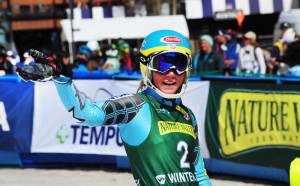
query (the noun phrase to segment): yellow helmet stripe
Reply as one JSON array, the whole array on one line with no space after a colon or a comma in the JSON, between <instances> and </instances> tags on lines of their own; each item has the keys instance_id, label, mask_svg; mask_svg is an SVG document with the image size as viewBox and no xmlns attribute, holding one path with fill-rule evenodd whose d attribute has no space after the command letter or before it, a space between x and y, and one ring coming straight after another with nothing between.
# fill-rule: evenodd
<instances>
[{"instance_id":1,"label":"yellow helmet stripe","mask_svg":"<svg viewBox=\"0 0 300 186\"><path fill-rule=\"evenodd\" d=\"M140 52L145 56L147 56L152 53L160 51L171 51L169 52L175 51L179 51L184 52L190 55L192 54L191 50L185 47L177 46L174 47L176 48L171 48L174 46L162 46L160 47L155 47L145 50L141 50Z\"/></svg>"}]
</instances>

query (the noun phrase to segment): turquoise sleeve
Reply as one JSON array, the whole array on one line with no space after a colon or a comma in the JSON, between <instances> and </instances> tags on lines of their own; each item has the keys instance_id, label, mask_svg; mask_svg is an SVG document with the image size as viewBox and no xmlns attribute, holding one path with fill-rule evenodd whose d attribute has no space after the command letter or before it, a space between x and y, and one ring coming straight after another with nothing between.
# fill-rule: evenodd
<instances>
[{"instance_id":1,"label":"turquoise sleeve","mask_svg":"<svg viewBox=\"0 0 300 186\"><path fill-rule=\"evenodd\" d=\"M196 154L196 158L194 164L195 170L195 174L196 178L199 183L199 186L211 186L211 183L209 178L206 172L205 166L204 165L203 158L201 154L201 150L199 146L195 148L194 151ZM189 108L189 112L192 120L193 126L195 129L196 132L197 130L197 122L195 117L192 111ZM197 142L198 140L198 135L197 137Z\"/></svg>"},{"instance_id":2,"label":"turquoise sleeve","mask_svg":"<svg viewBox=\"0 0 300 186\"><path fill-rule=\"evenodd\" d=\"M149 133L151 128L151 114L150 109L148 104L147 104L137 96L131 95L117 97L114 99L112 98L105 101L101 101L92 103L88 100L83 97L80 93L76 87L69 78L65 77L56 77L54 80L57 91L62 102L66 108L69 112L73 112L73 117L79 120L84 124L91 126L118 124L123 141L131 145L136 146L140 144L145 140Z\"/></svg>"},{"instance_id":3,"label":"turquoise sleeve","mask_svg":"<svg viewBox=\"0 0 300 186\"><path fill-rule=\"evenodd\" d=\"M197 147L196 146L195 151L197 154L197 155L196 159L194 163L195 169L195 174L196 178L199 183L199 186L211 186L211 183L209 178L206 172L204 165L203 159L201 155L200 148L201 147Z\"/></svg>"},{"instance_id":4,"label":"turquoise sleeve","mask_svg":"<svg viewBox=\"0 0 300 186\"><path fill-rule=\"evenodd\" d=\"M102 125L104 120L105 114L101 108L104 102L98 102L92 103L81 95L78 90L72 82L70 78L64 77L54 78L55 85L59 96L62 102L66 108L69 112L73 112L73 117L77 119L85 124L92 126L95 126Z\"/></svg>"}]
</instances>

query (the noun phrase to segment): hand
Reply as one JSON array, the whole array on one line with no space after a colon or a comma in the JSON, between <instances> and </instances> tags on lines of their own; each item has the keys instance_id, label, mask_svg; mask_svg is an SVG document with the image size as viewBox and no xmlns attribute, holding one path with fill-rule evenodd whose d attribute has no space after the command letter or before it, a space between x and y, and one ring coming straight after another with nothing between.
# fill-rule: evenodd
<instances>
[{"instance_id":1,"label":"hand","mask_svg":"<svg viewBox=\"0 0 300 186\"><path fill-rule=\"evenodd\" d=\"M24 67L20 68L17 69L17 73L21 78L25 80L38 81L47 81L51 79L56 76L60 76L61 66L58 62L57 63L54 57L49 56L49 57L38 51L33 49L28 50L29 55L33 57L35 61L35 63L30 65L25 65Z\"/></svg>"}]
</instances>

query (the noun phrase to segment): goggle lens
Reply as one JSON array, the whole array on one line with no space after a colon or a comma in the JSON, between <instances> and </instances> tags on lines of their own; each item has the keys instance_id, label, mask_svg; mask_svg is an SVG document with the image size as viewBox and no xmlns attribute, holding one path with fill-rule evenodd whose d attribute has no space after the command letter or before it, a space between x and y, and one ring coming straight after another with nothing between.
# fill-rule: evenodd
<instances>
[{"instance_id":1,"label":"goggle lens","mask_svg":"<svg viewBox=\"0 0 300 186\"><path fill-rule=\"evenodd\" d=\"M187 70L188 66L189 59L187 55L181 53L175 52L166 52L168 53L163 53L153 57L152 63L151 67L159 72L164 73L165 73L171 69L173 69L174 68L178 74L182 74L183 73Z\"/></svg>"}]
</instances>

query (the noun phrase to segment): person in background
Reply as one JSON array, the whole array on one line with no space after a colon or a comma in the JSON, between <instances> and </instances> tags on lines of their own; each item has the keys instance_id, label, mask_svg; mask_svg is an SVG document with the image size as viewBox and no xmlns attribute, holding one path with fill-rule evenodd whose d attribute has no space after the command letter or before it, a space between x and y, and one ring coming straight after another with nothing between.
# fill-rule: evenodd
<instances>
[{"instance_id":1,"label":"person in background","mask_svg":"<svg viewBox=\"0 0 300 186\"><path fill-rule=\"evenodd\" d=\"M216 51L221 54L224 60L224 74L227 75L232 75L236 70L238 62L238 54L241 47L237 40L235 31L231 29L226 29L228 30L222 31L220 30L218 35L215 37L216 43Z\"/></svg>"},{"instance_id":2,"label":"person in background","mask_svg":"<svg viewBox=\"0 0 300 186\"><path fill-rule=\"evenodd\" d=\"M137 72L139 72L140 66L140 64L138 60L139 52L138 48L136 47L135 47L132 49L131 58L133 62L133 70Z\"/></svg>"},{"instance_id":3,"label":"person in background","mask_svg":"<svg viewBox=\"0 0 300 186\"><path fill-rule=\"evenodd\" d=\"M21 68L25 65L28 65L34 63L34 59L27 53L29 52L24 52L23 55L23 59L20 60L16 65L17 68Z\"/></svg>"},{"instance_id":4,"label":"person in background","mask_svg":"<svg viewBox=\"0 0 300 186\"><path fill-rule=\"evenodd\" d=\"M119 52L119 60L121 64L121 70L124 71L133 71L133 66L130 54L130 47L128 43L124 40L120 38L117 43Z\"/></svg>"},{"instance_id":5,"label":"person in background","mask_svg":"<svg viewBox=\"0 0 300 186\"><path fill-rule=\"evenodd\" d=\"M13 73L17 72L16 71L17 65L20 61L20 59L19 55L15 52L11 51L13 50L8 50L6 53L6 60L12 64L13 68Z\"/></svg>"},{"instance_id":6,"label":"person in background","mask_svg":"<svg viewBox=\"0 0 300 186\"><path fill-rule=\"evenodd\" d=\"M86 65L87 70L90 72L98 71L99 69L99 65L98 56L92 55L88 58L88 61Z\"/></svg>"},{"instance_id":7,"label":"person in background","mask_svg":"<svg viewBox=\"0 0 300 186\"><path fill-rule=\"evenodd\" d=\"M185 91L187 84L191 68L191 49L188 39L178 32L170 30L160 30L150 33L144 40L140 49L140 61L142 76L142 80L140 86L136 94L124 94L120 96L115 96L104 101L91 102L83 97L77 87L76 88L72 79L62 76L58 68L53 68L57 62L49 60L49 65L40 63L36 64L44 68L36 68L29 66L18 69L19 75L24 79L36 81L47 79L53 79L59 95L67 110L73 112L73 117L77 119L86 125L93 126L106 126L117 125L130 163L133 176L137 185L175 185L198 186L212 186L205 169L199 143L197 132L197 123L193 112L183 104L181 98ZM169 178L168 174L176 175L176 179Z\"/></svg>"},{"instance_id":8,"label":"person in background","mask_svg":"<svg viewBox=\"0 0 300 186\"><path fill-rule=\"evenodd\" d=\"M249 31L243 35L243 42L244 46L240 49L239 54L239 61L238 66L236 71L237 73L256 74L265 74L266 72L266 63L264 57L263 51L258 45L256 41L257 37L254 31Z\"/></svg>"},{"instance_id":9,"label":"person in background","mask_svg":"<svg viewBox=\"0 0 300 186\"><path fill-rule=\"evenodd\" d=\"M89 59L93 52L92 51L89 47L85 45L81 45L79 48L79 52L76 56L74 60L74 66L76 71L86 72L90 71L87 68L87 64L89 60Z\"/></svg>"},{"instance_id":10,"label":"person in background","mask_svg":"<svg viewBox=\"0 0 300 186\"><path fill-rule=\"evenodd\" d=\"M92 52L91 56L92 55L96 57L98 62L102 64L103 64L103 54L101 50L100 44L97 42L99 41L93 40L90 41L89 40L86 46L90 48Z\"/></svg>"},{"instance_id":11,"label":"person in background","mask_svg":"<svg viewBox=\"0 0 300 186\"><path fill-rule=\"evenodd\" d=\"M113 43L112 42L111 49L107 50L106 53L106 60L103 66L102 65L102 70L103 70L109 74L112 74L119 73L121 69L121 66L119 60L118 51L116 45Z\"/></svg>"},{"instance_id":12,"label":"person in background","mask_svg":"<svg viewBox=\"0 0 300 186\"><path fill-rule=\"evenodd\" d=\"M200 48L199 52L196 53L193 63L193 72L196 74L203 74L207 73L212 74L223 74L224 65L224 61L221 55L214 50L213 47L214 44L213 39L210 35L202 35L200 39Z\"/></svg>"},{"instance_id":13,"label":"person in background","mask_svg":"<svg viewBox=\"0 0 300 186\"><path fill-rule=\"evenodd\" d=\"M12 74L14 73L13 64L7 60L7 55L6 51L4 47L0 47L0 73L1 77L3 75Z\"/></svg>"},{"instance_id":14,"label":"person in background","mask_svg":"<svg viewBox=\"0 0 300 186\"><path fill-rule=\"evenodd\" d=\"M61 61L62 68L61 70L63 76L64 74L64 76L72 78L73 76L73 65L72 65L70 60L70 56L68 52L63 51L58 57L59 59L57 60Z\"/></svg>"},{"instance_id":15,"label":"person in background","mask_svg":"<svg viewBox=\"0 0 300 186\"><path fill-rule=\"evenodd\" d=\"M279 39L278 40L283 37L283 36L288 29L292 28L292 27L291 23L285 21L281 23L279 29L280 27Z\"/></svg>"},{"instance_id":16,"label":"person in background","mask_svg":"<svg viewBox=\"0 0 300 186\"><path fill-rule=\"evenodd\" d=\"M300 61L300 38L296 33L294 30L292 30L290 35L289 42L287 46L287 48L283 57L283 61L291 68L298 66L299 69ZM289 31L285 32L288 33Z\"/></svg>"},{"instance_id":17,"label":"person in background","mask_svg":"<svg viewBox=\"0 0 300 186\"><path fill-rule=\"evenodd\" d=\"M283 22L281 25L281 29L282 33L280 38L275 42L271 50L271 59L268 64L267 62L268 69L268 73L273 74L277 74L278 70L279 70L280 64L283 65L282 63L287 64L285 63L284 62L284 56L287 49L288 44L294 41L295 39L295 32L293 28L291 28L290 24L286 23L288 22Z\"/></svg>"}]
</instances>

